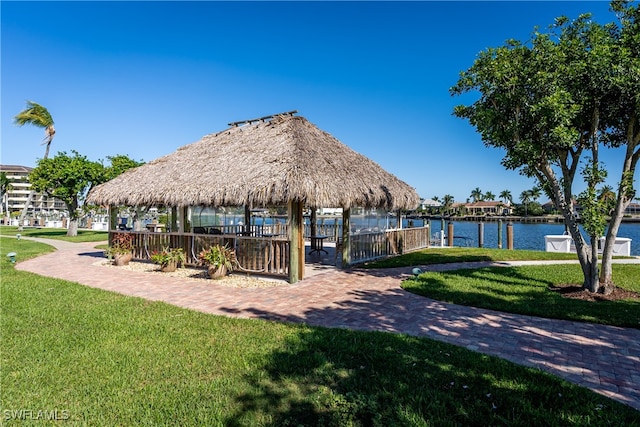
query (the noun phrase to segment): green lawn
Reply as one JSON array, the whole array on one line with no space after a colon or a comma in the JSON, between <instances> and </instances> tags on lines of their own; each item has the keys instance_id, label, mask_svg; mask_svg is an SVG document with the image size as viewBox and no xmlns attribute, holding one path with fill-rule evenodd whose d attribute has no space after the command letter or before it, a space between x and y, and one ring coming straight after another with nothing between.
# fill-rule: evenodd
<instances>
[{"instance_id":1,"label":"green lawn","mask_svg":"<svg viewBox=\"0 0 640 427\"><path fill-rule=\"evenodd\" d=\"M41 228L32 228L28 227L18 233L18 227L12 226L0 226L0 235L5 236L15 236L19 233L22 236L43 238L64 240L72 242L91 242L95 241L99 242L108 240L108 232L104 231L88 230L80 229L77 236L71 237L66 237L67 229Z\"/></svg>"},{"instance_id":2,"label":"green lawn","mask_svg":"<svg viewBox=\"0 0 640 427\"><path fill-rule=\"evenodd\" d=\"M440 342L394 334L360 332L219 317L146 300L125 296L14 270L5 254L13 250L29 257L49 248L35 243L4 238L0 240L2 350L0 376L2 395L0 414L5 425L42 424L30 418L42 411L55 411L74 425L338 426L543 425L573 426L640 425L640 412L546 374ZM20 409L33 411L16 421Z\"/></svg>"},{"instance_id":3,"label":"green lawn","mask_svg":"<svg viewBox=\"0 0 640 427\"><path fill-rule=\"evenodd\" d=\"M401 267L462 262L497 261L547 260L577 260L577 254L545 252L546 251L520 250L514 250L479 248L454 247L450 248L431 248L406 254L400 256L367 263L364 268L384 268Z\"/></svg>"},{"instance_id":4,"label":"green lawn","mask_svg":"<svg viewBox=\"0 0 640 427\"><path fill-rule=\"evenodd\" d=\"M640 300L635 299L593 302L566 298L551 290L552 286L562 284L582 284L582 274L579 266L572 264L558 265L484 268L478 269L464 269L446 272L424 272L416 278L404 281L402 287L408 291L442 301L514 313L524 314L542 317L582 321L627 327L640 328ZM640 293L640 264L613 264L613 277L618 287Z\"/></svg>"}]
</instances>

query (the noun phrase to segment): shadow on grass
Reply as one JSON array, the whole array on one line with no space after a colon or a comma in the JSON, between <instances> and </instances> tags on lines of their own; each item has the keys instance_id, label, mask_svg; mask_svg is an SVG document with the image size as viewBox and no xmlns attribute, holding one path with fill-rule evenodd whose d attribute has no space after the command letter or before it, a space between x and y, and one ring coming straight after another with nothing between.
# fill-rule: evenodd
<instances>
[{"instance_id":1,"label":"shadow on grass","mask_svg":"<svg viewBox=\"0 0 640 427\"><path fill-rule=\"evenodd\" d=\"M512 313L530 315L546 318L585 321L640 329L640 301L600 301L596 302L566 298L561 293L552 291L559 279L550 272L548 276L541 277L540 273L529 273L542 267L493 267L474 269L449 271L436 274L427 273L406 281L402 285L404 289L415 294L451 303ZM579 266L556 266L555 271L563 271L559 274L573 283L579 283L580 274L572 275L572 271L578 274Z\"/></svg>"},{"instance_id":2,"label":"shadow on grass","mask_svg":"<svg viewBox=\"0 0 640 427\"><path fill-rule=\"evenodd\" d=\"M238 410L224 421L227 426L243 426L249 418L262 420L261 425L273 426L418 425L562 425L562 418L569 417L573 420L603 425L614 417L620 423L640 422L640 414L595 394L535 370L523 368L495 358L475 354L465 349L426 339L394 334L372 333L357 333L350 330L300 327L299 332L290 338L246 377L250 392L237 396Z\"/></svg>"},{"instance_id":3,"label":"shadow on grass","mask_svg":"<svg viewBox=\"0 0 640 427\"><path fill-rule=\"evenodd\" d=\"M466 347L529 366L538 366L557 375L568 375L558 356L570 358L571 354L562 354L568 343L584 354L611 351L609 343L627 339L612 329L602 330L602 326L585 324L587 340L574 336L572 331L563 332L552 321L507 315L502 319L493 312L443 303L409 294L401 289L391 287L383 290L352 290L343 298L319 308L310 308L299 315L273 310L227 308L227 312L237 314L246 313L258 318L341 329L302 329L296 338L271 355L259 372L267 375L247 378L255 392L240 396L238 400L242 408L228 420L229 425L242 425L243 413L264 413L268 420L265 425L418 425L427 421L434 425L450 423L464 425L498 425L550 425L562 423L559 417L570 417L575 420L601 418L600 405L607 407L608 416L613 416L611 402L584 389L573 388L555 378L490 357L471 353ZM364 280L373 280L372 274L353 271L336 276L336 280L352 280L355 275ZM624 418L638 422L638 413L614 404ZM409 335L372 333L359 335L349 330L397 332ZM503 276L506 282L518 274L512 271ZM547 359L558 363L553 368L543 366ZM604 391L599 383L588 386ZM415 337L436 338L441 343ZM385 272L371 272L383 279ZM549 282L541 281L540 286L547 286Z\"/></svg>"}]
</instances>

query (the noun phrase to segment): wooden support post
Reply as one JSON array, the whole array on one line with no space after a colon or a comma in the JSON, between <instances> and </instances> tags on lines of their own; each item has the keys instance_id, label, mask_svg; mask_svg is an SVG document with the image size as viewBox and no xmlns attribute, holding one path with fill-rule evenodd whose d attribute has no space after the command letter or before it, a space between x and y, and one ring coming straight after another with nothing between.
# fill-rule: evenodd
<instances>
[{"instance_id":1,"label":"wooden support post","mask_svg":"<svg viewBox=\"0 0 640 427\"><path fill-rule=\"evenodd\" d=\"M514 239L513 230L513 225L510 221L507 225L507 249L512 250L514 249L514 244L513 237Z\"/></svg>"},{"instance_id":2,"label":"wooden support post","mask_svg":"<svg viewBox=\"0 0 640 427\"><path fill-rule=\"evenodd\" d=\"M479 248L483 248L484 244L484 224L485 223L482 222L478 223L478 246Z\"/></svg>"},{"instance_id":3,"label":"wooden support post","mask_svg":"<svg viewBox=\"0 0 640 427\"><path fill-rule=\"evenodd\" d=\"M310 227L310 236L314 236L318 235L317 230L317 208L313 207L311 208Z\"/></svg>"},{"instance_id":4,"label":"wooden support post","mask_svg":"<svg viewBox=\"0 0 640 427\"><path fill-rule=\"evenodd\" d=\"M114 205L110 205L108 209L109 215L109 221L108 228L109 230L113 230L117 229L117 216L118 210L116 206Z\"/></svg>"},{"instance_id":5,"label":"wooden support post","mask_svg":"<svg viewBox=\"0 0 640 427\"><path fill-rule=\"evenodd\" d=\"M289 282L292 284L297 282L303 278L304 272L305 255L304 248L304 238L303 233L304 229L303 218L303 206L302 202L290 201L288 205L289 235L290 246L289 269Z\"/></svg>"},{"instance_id":6,"label":"wooden support post","mask_svg":"<svg viewBox=\"0 0 640 427\"><path fill-rule=\"evenodd\" d=\"M175 206L171 208L171 219L170 228L172 232L173 232L177 231L178 225L177 210L177 206L176 208Z\"/></svg>"},{"instance_id":7,"label":"wooden support post","mask_svg":"<svg viewBox=\"0 0 640 427\"><path fill-rule=\"evenodd\" d=\"M190 224L188 220L188 212L189 208L186 206L179 208L179 232L190 232L191 230Z\"/></svg>"},{"instance_id":8,"label":"wooden support post","mask_svg":"<svg viewBox=\"0 0 640 427\"><path fill-rule=\"evenodd\" d=\"M249 205L245 205L244 208L244 227L243 232L248 234L251 230L251 206Z\"/></svg>"},{"instance_id":9,"label":"wooden support post","mask_svg":"<svg viewBox=\"0 0 640 427\"><path fill-rule=\"evenodd\" d=\"M348 267L350 263L350 209L343 208L342 221L342 268Z\"/></svg>"},{"instance_id":10,"label":"wooden support post","mask_svg":"<svg viewBox=\"0 0 640 427\"><path fill-rule=\"evenodd\" d=\"M118 211L116 206L111 204L108 208L109 221L108 228L109 232L108 243L110 247L112 243L113 233L110 232L117 229L117 215Z\"/></svg>"},{"instance_id":11,"label":"wooden support post","mask_svg":"<svg viewBox=\"0 0 640 427\"><path fill-rule=\"evenodd\" d=\"M454 238L454 226L453 222L449 222L448 225L448 234L447 232L448 245L449 247L453 247L454 246L453 242Z\"/></svg>"}]
</instances>

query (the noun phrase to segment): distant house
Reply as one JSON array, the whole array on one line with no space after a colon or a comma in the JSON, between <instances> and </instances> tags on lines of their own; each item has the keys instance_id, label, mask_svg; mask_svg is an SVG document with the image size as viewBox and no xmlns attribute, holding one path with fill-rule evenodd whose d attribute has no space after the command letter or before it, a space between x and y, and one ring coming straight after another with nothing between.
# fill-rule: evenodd
<instances>
[{"instance_id":1,"label":"distant house","mask_svg":"<svg viewBox=\"0 0 640 427\"><path fill-rule=\"evenodd\" d=\"M442 206L443 205L439 202L432 199L421 199L420 204L420 208L423 210L427 210L430 208L438 208Z\"/></svg>"},{"instance_id":2,"label":"distant house","mask_svg":"<svg viewBox=\"0 0 640 427\"><path fill-rule=\"evenodd\" d=\"M631 203L627 208L624 213L626 215L632 216L636 216L640 215L640 204L638 203Z\"/></svg>"},{"instance_id":3,"label":"distant house","mask_svg":"<svg viewBox=\"0 0 640 427\"><path fill-rule=\"evenodd\" d=\"M507 215L511 214L512 210L510 203L505 203L501 201L476 201L478 202L466 203L464 206L468 215Z\"/></svg>"}]
</instances>

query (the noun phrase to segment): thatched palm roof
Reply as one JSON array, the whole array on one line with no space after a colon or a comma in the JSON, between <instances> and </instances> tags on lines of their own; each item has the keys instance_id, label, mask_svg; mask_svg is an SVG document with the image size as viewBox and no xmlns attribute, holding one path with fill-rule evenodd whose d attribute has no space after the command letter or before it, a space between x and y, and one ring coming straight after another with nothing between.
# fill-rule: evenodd
<instances>
[{"instance_id":1,"label":"thatched palm roof","mask_svg":"<svg viewBox=\"0 0 640 427\"><path fill-rule=\"evenodd\" d=\"M282 205L290 201L302 202L309 207L349 207L353 206L413 209L420 200L414 189L367 158L357 153L302 117L290 115L278 115L242 125L234 122L229 129L203 137L200 141L182 147L173 153L126 172L112 180L94 188L87 199L90 203L106 205L231 206L251 205L255 206Z\"/></svg>"}]
</instances>

